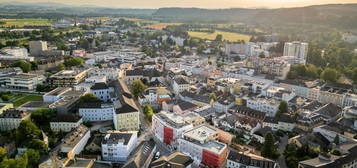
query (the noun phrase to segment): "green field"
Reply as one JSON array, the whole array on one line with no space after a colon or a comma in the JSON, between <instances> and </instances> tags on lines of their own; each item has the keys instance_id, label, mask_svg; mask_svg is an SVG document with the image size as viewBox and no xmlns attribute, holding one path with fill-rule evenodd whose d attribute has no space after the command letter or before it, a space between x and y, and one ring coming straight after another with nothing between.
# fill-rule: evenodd
<instances>
[{"instance_id":1,"label":"green field","mask_svg":"<svg viewBox=\"0 0 357 168\"><path fill-rule=\"evenodd\" d=\"M221 34L223 36L223 40L226 40L231 42L235 42L240 40L244 40L245 42L249 42L250 38L250 36L248 35L236 33L231 32L217 31L213 32L215 33L200 32L196 32L190 31L188 32L189 36L196 38L206 39L210 40L214 40L218 34Z\"/></svg>"},{"instance_id":2,"label":"green field","mask_svg":"<svg viewBox=\"0 0 357 168\"><path fill-rule=\"evenodd\" d=\"M47 19L0 19L0 26L5 27L9 27L14 26L18 27L31 26L46 26L51 25L51 21Z\"/></svg>"},{"instance_id":3,"label":"green field","mask_svg":"<svg viewBox=\"0 0 357 168\"><path fill-rule=\"evenodd\" d=\"M23 95L23 96L19 98L12 102L15 108L16 107L21 106L21 105L26 103L30 101L38 101L42 100L42 96L40 95Z\"/></svg>"}]
</instances>

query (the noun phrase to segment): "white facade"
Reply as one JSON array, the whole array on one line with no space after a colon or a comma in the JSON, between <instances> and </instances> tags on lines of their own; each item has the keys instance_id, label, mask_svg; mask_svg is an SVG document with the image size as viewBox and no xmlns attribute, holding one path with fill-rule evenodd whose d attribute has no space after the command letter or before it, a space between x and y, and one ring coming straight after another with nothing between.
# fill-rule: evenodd
<instances>
[{"instance_id":1,"label":"white facade","mask_svg":"<svg viewBox=\"0 0 357 168\"><path fill-rule=\"evenodd\" d=\"M89 70L88 75L91 76L104 76L108 79L106 80L116 80L118 79L120 70L116 68L93 68Z\"/></svg>"},{"instance_id":2,"label":"white facade","mask_svg":"<svg viewBox=\"0 0 357 168\"><path fill-rule=\"evenodd\" d=\"M85 121L100 121L113 120L113 117L115 113L115 110L114 105L110 104L104 104L104 103L99 106L95 107L80 107L79 110L79 114L83 119Z\"/></svg>"},{"instance_id":3,"label":"white facade","mask_svg":"<svg viewBox=\"0 0 357 168\"><path fill-rule=\"evenodd\" d=\"M82 118L80 119L76 122L50 122L50 127L52 131L57 132L61 131L66 132L68 132L77 127L83 122Z\"/></svg>"},{"instance_id":4,"label":"white facade","mask_svg":"<svg viewBox=\"0 0 357 168\"><path fill-rule=\"evenodd\" d=\"M26 74L25 73L21 74L13 75L6 77L5 82L5 87L15 89L34 90L36 89L37 85L41 84L45 81L45 77L41 75L31 74Z\"/></svg>"},{"instance_id":5,"label":"white facade","mask_svg":"<svg viewBox=\"0 0 357 168\"><path fill-rule=\"evenodd\" d=\"M30 57L28 56L28 52L26 48L4 48L0 50L0 60L5 60L14 61L21 60L34 61L34 57Z\"/></svg>"},{"instance_id":6,"label":"white facade","mask_svg":"<svg viewBox=\"0 0 357 168\"><path fill-rule=\"evenodd\" d=\"M186 84L178 84L175 80L173 83L173 90L175 94L181 93L182 92L186 90L189 90L190 85L188 83Z\"/></svg>"},{"instance_id":7,"label":"white facade","mask_svg":"<svg viewBox=\"0 0 357 168\"><path fill-rule=\"evenodd\" d=\"M247 104L247 108L248 107L252 109L266 113L266 116L274 117L278 109L278 107L280 104L279 102L273 99L270 99L259 98L255 99L248 99L246 100Z\"/></svg>"},{"instance_id":8,"label":"white facade","mask_svg":"<svg viewBox=\"0 0 357 168\"><path fill-rule=\"evenodd\" d=\"M131 133L110 133L105 136L103 141L101 145L102 149L102 154L103 160L110 161L118 162L119 161L125 162L130 154L134 149L137 145L137 134L138 133L135 132Z\"/></svg>"},{"instance_id":9,"label":"white facade","mask_svg":"<svg viewBox=\"0 0 357 168\"><path fill-rule=\"evenodd\" d=\"M294 56L298 58L299 59L304 60L305 63L306 61L308 49L308 43L298 42L286 42L284 46L284 56Z\"/></svg>"}]
</instances>

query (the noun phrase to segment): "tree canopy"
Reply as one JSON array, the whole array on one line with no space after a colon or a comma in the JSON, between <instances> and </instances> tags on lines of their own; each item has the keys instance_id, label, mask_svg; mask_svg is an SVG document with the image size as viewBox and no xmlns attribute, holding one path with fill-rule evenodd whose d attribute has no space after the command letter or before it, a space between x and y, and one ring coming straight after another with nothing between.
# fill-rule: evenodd
<instances>
[{"instance_id":1,"label":"tree canopy","mask_svg":"<svg viewBox=\"0 0 357 168\"><path fill-rule=\"evenodd\" d=\"M83 64L84 62L84 60L82 58L78 57L68 57L70 58L66 58L64 61L64 65L67 67L79 66Z\"/></svg>"},{"instance_id":2,"label":"tree canopy","mask_svg":"<svg viewBox=\"0 0 357 168\"><path fill-rule=\"evenodd\" d=\"M31 71L32 65L32 64L26 61L22 60L21 60L19 61L18 61L11 66L14 67L18 67L22 69L22 71L26 73Z\"/></svg>"},{"instance_id":3,"label":"tree canopy","mask_svg":"<svg viewBox=\"0 0 357 168\"><path fill-rule=\"evenodd\" d=\"M131 89L131 91L133 95L137 98L147 87L141 80L137 80L132 84Z\"/></svg>"}]
</instances>

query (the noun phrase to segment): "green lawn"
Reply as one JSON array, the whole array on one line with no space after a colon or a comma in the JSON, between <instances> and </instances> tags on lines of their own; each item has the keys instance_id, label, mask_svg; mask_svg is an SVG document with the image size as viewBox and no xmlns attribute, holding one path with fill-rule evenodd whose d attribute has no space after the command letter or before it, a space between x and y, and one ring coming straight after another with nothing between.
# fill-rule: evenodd
<instances>
[{"instance_id":1,"label":"green lawn","mask_svg":"<svg viewBox=\"0 0 357 168\"><path fill-rule=\"evenodd\" d=\"M47 19L0 19L0 23L3 22L6 24L0 24L0 26L7 27L16 26L16 27L33 26L46 26L51 25L51 21Z\"/></svg>"},{"instance_id":2,"label":"green lawn","mask_svg":"<svg viewBox=\"0 0 357 168\"><path fill-rule=\"evenodd\" d=\"M202 32L198 32L190 31L188 32L189 36L196 38L206 39L210 40L214 40L218 34L221 34L223 36L223 40L226 40L231 42L235 42L240 40L244 40L245 42L249 42L250 38L250 36L248 35L236 33L231 32L217 31L213 32L215 33Z\"/></svg>"},{"instance_id":3,"label":"green lawn","mask_svg":"<svg viewBox=\"0 0 357 168\"><path fill-rule=\"evenodd\" d=\"M40 95L24 95L18 98L14 101L12 102L15 108L16 107L21 106L21 105L26 103L30 101L38 101L42 100L42 96Z\"/></svg>"}]
</instances>

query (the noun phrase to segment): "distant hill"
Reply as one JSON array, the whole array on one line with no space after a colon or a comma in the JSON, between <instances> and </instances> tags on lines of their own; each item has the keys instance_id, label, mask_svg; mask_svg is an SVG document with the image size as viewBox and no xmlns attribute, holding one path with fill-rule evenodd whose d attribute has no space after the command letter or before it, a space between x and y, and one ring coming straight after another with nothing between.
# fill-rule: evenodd
<instances>
[{"instance_id":1,"label":"distant hill","mask_svg":"<svg viewBox=\"0 0 357 168\"><path fill-rule=\"evenodd\" d=\"M329 5L320 5L304 7L292 8L264 9L249 9L243 8L221 9L210 9L188 8L159 8L153 15L154 18L162 20L169 20L177 22L240 22L251 23L270 24L274 25L278 24L295 23L322 24L340 27L352 28L357 26L357 4L333 4Z\"/></svg>"}]
</instances>

